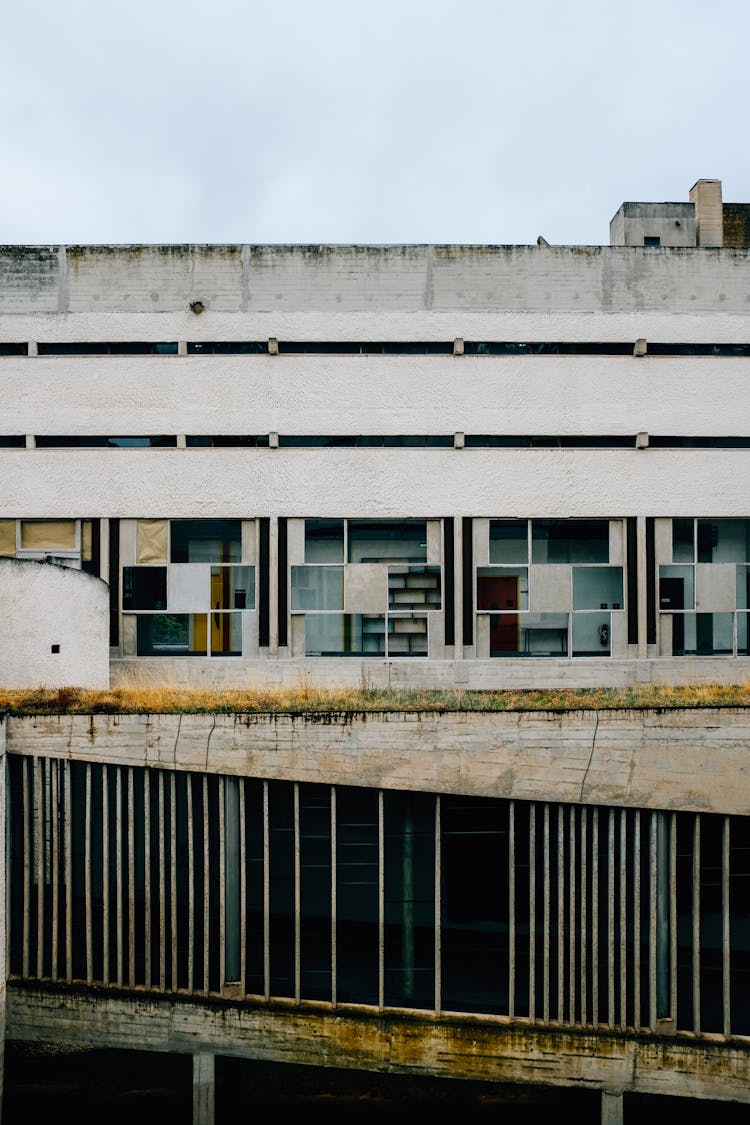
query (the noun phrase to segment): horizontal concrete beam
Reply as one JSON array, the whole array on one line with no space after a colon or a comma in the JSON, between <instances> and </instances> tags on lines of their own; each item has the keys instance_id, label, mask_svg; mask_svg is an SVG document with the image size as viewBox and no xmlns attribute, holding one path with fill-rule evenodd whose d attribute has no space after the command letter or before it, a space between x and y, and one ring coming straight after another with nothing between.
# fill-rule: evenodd
<instances>
[{"instance_id":1,"label":"horizontal concrete beam","mask_svg":"<svg viewBox=\"0 0 750 1125\"><path fill-rule=\"evenodd\" d=\"M319 714L67 715L8 719L8 752L120 764L321 783L509 798L746 815L750 809L750 709L631 710L556 712L447 712Z\"/></svg>"},{"instance_id":2,"label":"horizontal concrete beam","mask_svg":"<svg viewBox=\"0 0 750 1125\"><path fill-rule=\"evenodd\" d=\"M200 1002L179 998L161 999L80 988L35 988L11 982L8 991L8 1039L190 1053L198 1051L277 1062L350 1068L390 1073L515 1083L586 1087L604 1090L735 1101L750 1103L750 1044L656 1038L526 1027L488 1020L443 1018L438 1022L418 1015L382 1014L281 1005L250 1007L221 1002Z\"/></svg>"}]
</instances>

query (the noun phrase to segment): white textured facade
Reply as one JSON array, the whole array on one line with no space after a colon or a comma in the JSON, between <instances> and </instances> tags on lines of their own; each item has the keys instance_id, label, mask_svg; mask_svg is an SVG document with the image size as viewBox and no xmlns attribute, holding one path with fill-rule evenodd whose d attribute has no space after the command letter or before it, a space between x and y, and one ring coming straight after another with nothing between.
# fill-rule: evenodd
<instances>
[{"instance_id":1,"label":"white textured facade","mask_svg":"<svg viewBox=\"0 0 750 1125\"><path fill-rule=\"evenodd\" d=\"M24 547L24 531L54 520L80 547L65 565L80 566L111 584L111 675L222 684L318 682L483 687L743 679L749 674L750 440L744 407L750 370L750 250L620 245L607 247L394 246L390 247L200 246L7 248L0 252L0 556L21 558L53 556L60 548L50 540L39 555ZM656 216L694 205L623 205ZM361 546L380 529L388 543Z\"/></svg>"}]
</instances>

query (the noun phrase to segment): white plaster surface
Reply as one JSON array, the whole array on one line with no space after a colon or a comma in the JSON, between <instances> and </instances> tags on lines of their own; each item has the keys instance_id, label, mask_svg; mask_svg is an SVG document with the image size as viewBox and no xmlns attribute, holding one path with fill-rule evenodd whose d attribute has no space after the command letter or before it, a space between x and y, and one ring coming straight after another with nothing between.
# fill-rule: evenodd
<instances>
[{"instance_id":1,"label":"white plaster surface","mask_svg":"<svg viewBox=\"0 0 750 1125\"><path fill-rule=\"evenodd\" d=\"M109 607L108 588L101 580L76 570L39 562L2 559L0 563L0 685L7 688L50 687L73 687L106 688L109 683ZM59 654L51 651L52 645L60 645Z\"/></svg>"},{"instance_id":2,"label":"white plaster surface","mask_svg":"<svg viewBox=\"0 0 750 1125\"><path fill-rule=\"evenodd\" d=\"M134 517L139 518L244 518L262 516L436 517L466 515L496 517L620 517L645 513L657 516L747 516L750 450L728 450L394 449L319 449L168 449L0 450L0 518Z\"/></svg>"},{"instance_id":3,"label":"white plaster surface","mask_svg":"<svg viewBox=\"0 0 750 1125\"><path fill-rule=\"evenodd\" d=\"M750 357L668 357L524 355L508 356L238 356L0 357L0 394L4 403L2 433L70 435L187 434L442 434L629 435L637 434L745 435L748 423L736 404L744 398L750 375ZM327 324L319 325L318 339L327 333Z\"/></svg>"}]
</instances>

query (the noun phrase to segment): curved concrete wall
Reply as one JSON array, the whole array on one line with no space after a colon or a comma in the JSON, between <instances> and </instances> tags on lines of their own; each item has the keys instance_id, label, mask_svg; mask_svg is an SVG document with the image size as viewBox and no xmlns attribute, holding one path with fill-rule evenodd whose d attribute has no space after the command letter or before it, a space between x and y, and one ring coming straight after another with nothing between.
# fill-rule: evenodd
<instances>
[{"instance_id":1,"label":"curved concrete wall","mask_svg":"<svg viewBox=\"0 0 750 1125\"><path fill-rule=\"evenodd\" d=\"M0 563L0 687L13 688L74 686L105 689L109 685L108 588L100 579L76 570L34 561L2 559Z\"/></svg>"}]
</instances>

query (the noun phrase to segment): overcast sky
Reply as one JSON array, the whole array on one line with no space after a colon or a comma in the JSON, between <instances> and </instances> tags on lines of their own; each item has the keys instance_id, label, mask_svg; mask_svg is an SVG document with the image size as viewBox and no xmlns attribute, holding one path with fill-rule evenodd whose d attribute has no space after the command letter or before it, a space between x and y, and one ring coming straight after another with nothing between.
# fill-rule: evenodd
<instances>
[{"instance_id":1,"label":"overcast sky","mask_svg":"<svg viewBox=\"0 0 750 1125\"><path fill-rule=\"evenodd\" d=\"M721 178L726 201L750 201L750 148L747 137L750 4L745 0L461 0L130 0L4 0L0 90L0 242L443 242L534 243L540 234L553 243L608 242L608 222L623 200L683 200L699 177Z\"/></svg>"}]
</instances>

